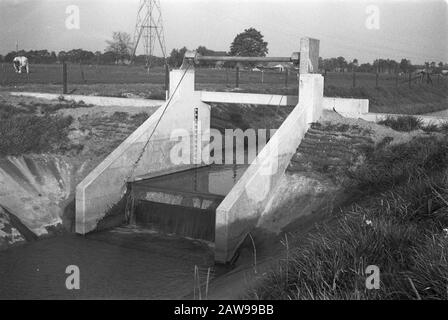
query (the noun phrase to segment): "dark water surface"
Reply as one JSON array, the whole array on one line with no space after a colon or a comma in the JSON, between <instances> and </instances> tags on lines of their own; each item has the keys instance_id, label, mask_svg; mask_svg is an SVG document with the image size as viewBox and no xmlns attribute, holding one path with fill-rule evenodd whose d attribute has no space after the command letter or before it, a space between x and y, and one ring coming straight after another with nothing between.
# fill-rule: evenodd
<instances>
[{"instance_id":1,"label":"dark water surface","mask_svg":"<svg viewBox=\"0 0 448 320\"><path fill-rule=\"evenodd\" d=\"M202 270L206 270L208 266L213 266L213 251L206 243L170 236L159 235L139 228L123 227L86 236L74 235L67 235L41 240L0 252L0 299L66 299L111 298L174 299L185 297L193 291L194 281L194 268L196 264ZM68 276L65 272L67 265L77 265L80 270L80 290L66 290L65 281Z\"/></svg>"},{"instance_id":2,"label":"dark water surface","mask_svg":"<svg viewBox=\"0 0 448 320\"><path fill-rule=\"evenodd\" d=\"M190 297L194 287L194 274L195 266L199 267L200 274L205 280L207 267L213 267L213 249L211 243L168 235L163 235L141 227L122 227L107 231L97 232L84 236L70 234L29 243L0 252L0 299L79 299L112 298L171 299ZM196 194L209 194L217 196L222 200L246 170L248 165L230 166L210 166L177 173L134 183L142 188L148 187L166 191L173 190ZM65 272L68 265L77 265L80 270L80 290L67 290L65 283L68 276ZM192 227L195 234L203 231L210 232L203 239L212 240L214 232L214 216L203 223L195 223ZM180 209L184 220L178 218L179 214L169 215L169 205L164 205L162 216L174 216L177 220L173 222L171 217L165 224L176 225L191 220L186 209ZM159 226L162 231L164 226Z\"/></svg>"}]
</instances>

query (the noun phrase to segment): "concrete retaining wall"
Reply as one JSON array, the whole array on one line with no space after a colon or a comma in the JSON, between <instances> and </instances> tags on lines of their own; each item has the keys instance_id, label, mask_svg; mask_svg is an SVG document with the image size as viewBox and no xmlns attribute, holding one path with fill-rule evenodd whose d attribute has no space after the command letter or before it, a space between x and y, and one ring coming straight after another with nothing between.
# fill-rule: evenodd
<instances>
[{"instance_id":1,"label":"concrete retaining wall","mask_svg":"<svg viewBox=\"0 0 448 320\"><path fill-rule=\"evenodd\" d=\"M101 106L112 106L135 107L154 107L163 105L166 102L162 100L138 99L121 98L98 96L74 95L63 95L46 93L24 92L11 92L10 94L14 96L18 96L31 97L50 100L57 100L62 97L66 100L78 102L82 101L87 104L91 104Z\"/></svg>"},{"instance_id":2,"label":"concrete retaining wall","mask_svg":"<svg viewBox=\"0 0 448 320\"><path fill-rule=\"evenodd\" d=\"M153 131L165 108L165 104L161 107L119 146L76 187L76 232L84 234L95 229L99 220L104 217L107 211L122 198L126 190L126 182L131 181L138 176L159 175L192 167L194 162L190 159L189 164L174 164L170 158L170 151L177 141L171 141L171 135L175 129L187 130L192 140L194 117L194 108L198 108L198 117L203 127L208 128L210 124L210 106L200 101L200 92L190 91L192 82L194 86L194 72L187 72L183 81L178 90L182 92L182 100L175 96L160 121L146 149L142 154L144 146ZM179 73L184 70L176 70L171 73L171 83L177 84L174 80L180 80ZM209 138L203 135L204 140L201 144L200 149L208 143ZM141 154L141 158L136 167L134 165ZM194 156L190 150L190 156Z\"/></svg>"},{"instance_id":3,"label":"concrete retaining wall","mask_svg":"<svg viewBox=\"0 0 448 320\"><path fill-rule=\"evenodd\" d=\"M369 112L369 100L367 99L338 98L332 97L323 97L323 108L329 110L335 110L342 115L348 117L357 117L361 114L365 114Z\"/></svg>"},{"instance_id":4,"label":"concrete retaining wall","mask_svg":"<svg viewBox=\"0 0 448 320\"><path fill-rule=\"evenodd\" d=\"M246 104L260 105L277 106L296 106L298 102L298 96L293 96L279 95L243 93L223 92L215 92L201 91L201 97L202 101L207 102L223 103Z\"/></svg>"},{"instance_id":5,"label":"concrete retaining wall","mask_svg":"<svg viewBox=\"0 0 448 320\"><path fill-rule=\"evenodd\" d=\"M279 181L283 175L292 157L309 127L310 123L318 120L322 113L323 83L323 76L314 74L302 74L300 78L299 103L284 122L271 139L217 209L216 214L215 247L215 261L223 263L230 261L241 243L252 229L256 226L263 211Z\"/></svg>"}]
</instances>

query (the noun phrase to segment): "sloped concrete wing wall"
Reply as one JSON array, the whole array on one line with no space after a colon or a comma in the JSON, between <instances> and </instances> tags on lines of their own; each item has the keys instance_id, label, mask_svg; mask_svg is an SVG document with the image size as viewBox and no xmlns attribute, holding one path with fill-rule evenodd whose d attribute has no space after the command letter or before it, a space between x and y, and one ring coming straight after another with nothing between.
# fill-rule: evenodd
<instances>
[{"instance_id":1,"label":"sloped concrete wing wall","mask_svg":"<svg viewBox=\"0 0 448 320\"><path fill-rule=\"evenodd\" d=\"M215 261L225 263L231 260L239 246L251 230L256 226L266 204L270 200L270 196L284 173L290 161L311 123L318 120L322 114L323 102L323 76L315 74L302 74L300 78L299 103L294 109L237 183L217 209L216 213L215 248Z\"/></svg>"},{"instance_id":2,"label":"sloped concrete wing wall","mask_svg":"<svg viewBox=\"0 0 448 320\"><path fill-rule=\"evenodd\" d=\"M171 84L177 85L185 72L183 80L177 91L183 94L173 96L171 103L163 114L166 104L161 107L119 146L76 187L76 232L83 234L87 233L95 229L99 220L103 218L108 210L121 199L126 191L126 182L134 180L137 176L153 176L189 168L195 165L191 158L185 163L173 162L170 157L173 146L180 142L176 139L172 139L171 136L175 130L183 130L189 138L193 140L194 124L194 109L198 108L198 120L203 128L208 128L210 124L210 106L200 101L200 92L195 92L190 89L194 86L194 72L186 72L182 70L175 70L172 74ZM200 148L208 143L207 137L201 136L204 140ZM149 143L144 147L150 137Z\"/></svg>"}]
</instances>

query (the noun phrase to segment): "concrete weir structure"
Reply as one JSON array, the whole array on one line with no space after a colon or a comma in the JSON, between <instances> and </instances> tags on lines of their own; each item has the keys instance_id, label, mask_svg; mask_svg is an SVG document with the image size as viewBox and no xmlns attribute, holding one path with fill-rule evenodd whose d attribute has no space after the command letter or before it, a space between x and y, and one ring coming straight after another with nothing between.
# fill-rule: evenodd
<instances>
[{"instance_id":1,"label":"concrete weir structure","mask_svg":"<svg viewBox=\"0 0 448 320\"><path fill-rule=\"evenodd\" d=\"M368 100L323 98L324 78L318 73L319 40L304 37L300 42L300 69L298 96L195 91L194 74L194 63L201 60L219 59L219 57L200 57L195 54L187 55L181 70L173 70L170 74L170 95L168 100L78 185L76 191L76 232L82 234L94 231L99 222L113 205L119 202L126 192L126 183L141 180L141 176L152 178L175 173L200 166L210 165L209 155L202 152L210 141L210 137L207 133L210 128L210 107L208 103L214 102L295 107L284 122L230 190L214 207L214 224L215 260L221 264L231 261L240 245L257 224L262 215L271 214L265 209L280 181L292 157L312 122L318 121L324 109L340 110L342 115L355 116L368 112ZM186 132L192 142L188 161L180 164L173 163L170 157L173 147L178 141L172 137L174 131L180 129ZM290 58L272 58L282 62ZM246 57L235 57L241 61ZM259 58L266 62L270 58ZM151 199L155 200L154 191ZM250 57L251 61L258 58Z\"/></svg>"}]
</instances>

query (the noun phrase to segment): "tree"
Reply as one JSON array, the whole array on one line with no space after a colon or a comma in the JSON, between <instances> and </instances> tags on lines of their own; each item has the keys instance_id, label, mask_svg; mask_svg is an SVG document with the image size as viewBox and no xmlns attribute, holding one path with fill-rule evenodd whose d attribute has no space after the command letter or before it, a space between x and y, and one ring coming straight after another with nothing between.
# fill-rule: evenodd
<instances>
[{"instance_id":1,"label":"tree","mask_svg":"<svg viewBox=\"0 0 448 320\"><path fill-rule=\"evenodd\" d=\"M346 67L348 66L347 62L344 57L340 56L336 58L337 66L340 69L338 70L344 72Z\"/></svg>"},{"instance_id":2,"label":"tree","mask_svg":"<svg viewBox=\"0 0 448 320\"><path fill-rule=\"evenodd\" d=\"M263 40L263 35L259 31L254 28L250 28L246 29L235 37L231 45L229 54L232 56L243 56L260 57L264 57L269 52L267 47L268 43Z\"/></svg>"},{"instance_id":3,"label":"tree","mask_svg":"<svg viewBox=\"0 0 448 320\"><path fill-rule=\"evenodd\" d=\"M176 68L180 67L182 64L185 53L188 49L185 47L184 47L180 49L173 49L168 59L168 64L173 67Z\"/></svg>"},{"instance_id":4,"label":"tree","mask_svg":"<svg viewBox=\"0 0 448 320\"><path fill-rule=\"evenodd\" d=\"M131 36L125 32L113 32L112 40L106 41L108 45L105 51L114 53L115 59L115 63L124 63L125 60L129 60L131 56L132 48Z\"/></svg>"},{"instance_id":5,"label":"tree","mask_svg":"<svg viewBox=\"0 0 448 320\"><path fill-rule=\"evenodd\" d=\"M404 58L402 59L401 60L399 65L400 69L404 72L406 72L410 71L411 63L411 61Z\"/></svg>"}]
</instances>

